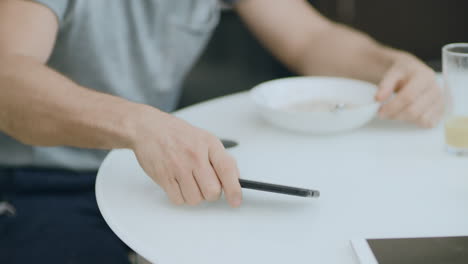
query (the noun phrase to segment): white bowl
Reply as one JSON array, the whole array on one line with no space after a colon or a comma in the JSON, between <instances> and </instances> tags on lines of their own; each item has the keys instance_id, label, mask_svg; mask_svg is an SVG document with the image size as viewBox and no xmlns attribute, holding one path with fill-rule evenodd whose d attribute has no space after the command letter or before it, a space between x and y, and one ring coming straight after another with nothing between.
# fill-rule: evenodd
<instances>
[{"instance_id":1,"label":"white bowl","mask_svg":"<svg viewBox=\"0 0 468 264\"><path fill-rule=\"evenodd\" d=\"M364 125L374 118L379 108L379 104L375 100L375 96L377 89L376 85L367 82L343 78L321 77L293 77L288 78L273 80L258 85L250 91L251 97L257 106L262 116L271 123L279 127L291 130L316 134L324 134L348 131L358 128ZM301 110L291 109L291 105L307 101L314 102L320 102L342 103L353 107L349 107L336 111L329 109Z\"/></svg>"}]
</instances>

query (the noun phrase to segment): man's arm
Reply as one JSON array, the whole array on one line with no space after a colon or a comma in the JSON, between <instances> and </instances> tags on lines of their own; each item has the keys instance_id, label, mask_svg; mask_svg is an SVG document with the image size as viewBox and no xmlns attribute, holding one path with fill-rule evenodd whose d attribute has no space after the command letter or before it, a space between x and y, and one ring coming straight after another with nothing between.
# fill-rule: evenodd
<instances>
[{"instance_id":1,"label":"man's arm","mask_svg":"<svg viewBox=\"0 0 468 264\"><path fill-rule=\"evenodd\" d=\"M321 15L304 0L240 0L236 6L238 12L249 27L258 37L276 56L293 70L303 75L334 75L365 80L381 85L377 98L380 102L389 99L395 91L399 94L379 111L382 117L410 121L425 126L435 125L441 118L444 108L444 101L442 91L435 81L434 72L412 55L380 45L369 37L355 30L328 20Z\"/></svg>"},{"instance_id":2,"label":"man's arm","mask_svg":"<svg viewBox=\"0 0 468 264\"><path fill-rule=\"evenodd\" d=\"M2 0L0 6L0 130L27 144L46 146L63 145L105 149L130 147L130 141L134 134L131 116L139 106L115 97L95 92L80 86L58 73L48 68L45 64L53 48L58 27L55 15L48 9L38 4L26 1Z\"/></svg>"},{"instance_id":3,"label":"man's arm","mask_svg":"<svg viewBox=\"0 0 468 264\"><path fill-rule=\"evenodd\" d=\"M149 106L133 103L124 99L85 88L49 68L45 64L53 48L58 28L56 17L51 10L34 2L18 0L0 0L0 130L25 144L45 146L56 146L61 145L90 148L110 149L115 148L130 148L134 150L140 164L150 177L164 188L172 202L179 204L186 203L194 205L204 200L215 200L219 198L222 186L231 205L238 206L241 201L241 192L238 180L239 176L234 160L226 153L220 141L210 134L170 115Z\"/></svg>"}]
</instances>

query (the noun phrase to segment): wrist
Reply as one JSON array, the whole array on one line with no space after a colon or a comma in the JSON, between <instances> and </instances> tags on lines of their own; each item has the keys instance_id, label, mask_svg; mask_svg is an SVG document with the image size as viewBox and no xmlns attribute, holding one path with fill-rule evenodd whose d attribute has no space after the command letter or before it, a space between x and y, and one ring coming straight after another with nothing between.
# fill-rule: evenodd
<instances>
[{"instance_id":1,"label":"wrist","mask_svg":"<svg viewBox=\"0 0 468 264\"><path fill-rule=\"evenodd\" d=\"M166 113L163 112L153 107L147 105L141 104L134 104L126 117L125 140L126 144L125 148L134 149L139 141L143 138L145 138L145 134L151 134L154 132L148 131L152 128L158 123L160 123L160 121Z\"/></svg>"},{"instance_id":2,"label":"wrist","mask_svg":"<svg viewBox=\"0 0 468 264\"><path fill-rule=\"evenodd\" d=\"M147 106L134 103L130 103L125 112L126 114L123 115L123 123L122 121L123 127L123 138L124 148L133 149L138 136L138 132L140 125L142 121L140 121L146 110Z\"/></svg>"}]
</instances>

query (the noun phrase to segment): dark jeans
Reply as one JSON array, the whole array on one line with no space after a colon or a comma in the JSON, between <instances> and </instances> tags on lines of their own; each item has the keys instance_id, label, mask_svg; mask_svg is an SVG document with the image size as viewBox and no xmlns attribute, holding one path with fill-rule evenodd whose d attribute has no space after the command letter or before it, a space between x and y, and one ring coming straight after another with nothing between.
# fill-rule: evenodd
<instances>
[{"instance_id":1,"label":"dark jeans","mask_svg":"<svg viewBox=\"0 0 468 264\"><path fill-rule=\"evenodd\" d=\"M101 216L96 203L94 188L96 172L75 172L60 170L25 168L0 168L0 203L11 205L16 210L14 214L4 213L0 215L0 263L11 264L28 264L32 263L63 264L79 263L88 264L118 264L122 263L128 264L128 249L109 228Z\"/></svg>"}]
</instances>

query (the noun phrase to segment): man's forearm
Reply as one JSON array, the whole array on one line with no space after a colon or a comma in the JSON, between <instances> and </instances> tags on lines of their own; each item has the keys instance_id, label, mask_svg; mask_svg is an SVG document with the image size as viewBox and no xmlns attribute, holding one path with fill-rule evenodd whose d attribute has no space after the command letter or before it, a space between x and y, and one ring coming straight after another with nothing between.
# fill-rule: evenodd
<instances>
[{"instance_id":1,"label":"man's forearm","mask_svg":"<svg viewBox=\"0 0 468 264\"><path fill-rule=\"evenodd\" d=\"M268 0L250 0L241 1L236 5L236 9L248 26L255 34L273 53L277 57L292 70L302 75L328 75L348 77L376 82L380 81L385 71L390 67L395 57L400 56L401 52L382 46L368 36L348 27L333 22L324 17L305 0L272 1Z\"/></svg>"},{"instance_id":2,"label":"man's forearm","mask_svg":"<svg viewBox=\"0 0 468 264\"><path fill-rule=\"evenodd\" d=\"M110 95L99 93L89 89L81 87L65 77L30 57L16 56L5 56L0 59L0 130L25 144L45 146L52 146L63 145L87 148L96 148L105 149L130 147L135 125L139 111L146 110L144 106L132 103Z\"/></svg>"},{"instance_id":3,"label":"man's forearm","mask_svg":"<svg viewBox=\"0 0 468 264\"><path fill-rule=\"evenodd\" d=\"M310 75L327 75L340 76L366 80L375 83L380 82L385 73L389 69L396 58L403 55L404 53L381 45L369 37L355 30L340 24L330 23L329 29L311 36L307 48L303 53L304 54L296 63L296 68L301 74Z\"/></svg>"}]
</instances>

